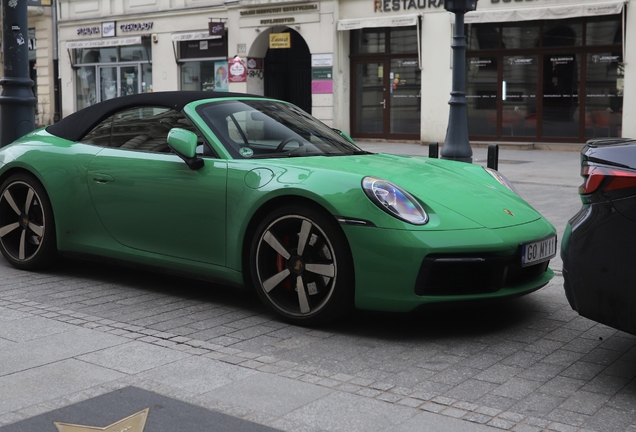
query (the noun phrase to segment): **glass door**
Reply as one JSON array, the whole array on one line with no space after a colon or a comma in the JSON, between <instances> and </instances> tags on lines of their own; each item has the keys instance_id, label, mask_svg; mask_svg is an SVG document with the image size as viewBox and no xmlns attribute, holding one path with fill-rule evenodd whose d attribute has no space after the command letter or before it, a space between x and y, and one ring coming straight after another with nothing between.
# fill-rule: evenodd
<instances>
[{"instance_id":1,"label":"glass door","mask_svg":"<svg viewBox=\"0 0 636 432\"><path fill-rule=\"evenodd\" d=\"M622 54L618 52L605 52L588 54L586 67L587 75L585 97L585 138L610 137L622 137L622 117L624 82L624 66L622 62Z\"/></svg>"},{"instance_id":2,"label":"glass door","mask_svg":"<svg viewBox=\"0 0 636 432\"><path fill-rule=\"evenodd\" d=\"M99 67L100 101L104 101L110 99L121 96L136 94L140 93L139 65L129 65L125 66L105 66Z\"/></svg>"},{"instance_id":3,"label":"glass door","mask_svg":"<svg viewBox=\"0 0 636 432\"><path fill-rule=\"evenodd\" d=\"M383 61L378 62L363 62L355 64L354 75L355 82L354 86L355 90L354 107L354 129L353 133L357 135L369 135L382 136L385 132L385 115L387 104L385 78L385 66Z\"/></svg>"},{"instance_id":4,"label":"glass door","mask_svg":"<svg viewBox=\"0 0 636 432\"><path fill-rule=\"evenodd\" d=\"M527 56L504 56L502 63L501 102L501 109L498 119L498 126L501 132L499 136L503 138L510 137L536 137L537 133L538 117L537 85L538 75L538 56L529 55Z\"/></svg>"},{"instance_id":5,"label":"glass door","mask_svg":"<svg viewBox=\"0 0 636 432\"><path fill-rule=\"evenodd\" d=\"M353 69L354 73L353 122L353 134L357 136L375 138L395 138L418 139L420 135L421 115L421 72L419 68L417 58L395 58L385 60L355 63Z\"/></svg>"},{"instance_id":6,"label":"glass door","mask_svg":"<svg viewBox=\"0 0 636 432\"><path fill-rule=\"evenodd\" d=\"M542 91L542 137L579 137L580 112L579 114L580 59L578 54L544 54L543 58Z\"/></svg>"},{"instance_id":7,"label":"glass door","mask_svg":"<svg viewBox=\"0 0 636 432\"><path fill-rule=\"evenodd\" d=\"M497 133L498 118L497 114L498 88L498 57L467 57L467 69L466 88L468 127L469 135L483 137L495 137Z\"/></svg>"},{"instance_id":8,"label":"glass door","mask_svg":"<svg viewBox=\"0 0 636 432\"><path fill-rule=\"evenodd\" d=\"M100 101L108 100L119 96L119 87L117 66L111 67L100 67L99 72L100 80L99 78L100 86Z\"/></svg>"},{"instance_id":9,"label":"glass door","mask_svg":"<svg viewBox=\"0 0 636 432\"><path fill-rule=\"evenodd\" d=\"M131 65L127 66L119 66L120 72L121 96L125 96L129 95L138 94L140 91L139 69L139 65Z\"/></svg>"},{"instance_id":10,"label":"glass door","mask_svg":"<svg viewBox=\"0 0 636 432\"><path fill-rule=\"evenodd\" d=\"M407 59L392 59L389 75L390 84L389 89L390 96L389 101L390 134L415 134L420 135L421 113L421 71L420 71L417 58Z\"/></svg>"}]
</instances>

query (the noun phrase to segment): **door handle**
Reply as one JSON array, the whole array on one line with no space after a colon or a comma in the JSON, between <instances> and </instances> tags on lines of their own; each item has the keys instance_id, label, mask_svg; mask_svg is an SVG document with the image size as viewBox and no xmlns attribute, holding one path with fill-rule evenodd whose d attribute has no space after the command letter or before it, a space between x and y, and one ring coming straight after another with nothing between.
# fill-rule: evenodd
<instances>
[{"instance_id":1,"label":"door handle","mask_svg":"<svg viewBox=\"0 0 636 432\"><path fill-rule=\"evenodd\" d=\"M102 184L109 182L113 182L114 178L111 176L107 174L99 173L93 173L92 176L94 181L95 181Z\"/></svg>"},{"instance_id":2,"label":"door handle","mask_svg":"<svg viewBox=\"0 0 636 432\"><path fill-rule=\"evenodd\" d=\"M386 109L386 99L382 99L384 100L380 103L383 105L383 109Z\"/></svg>"}]
</instances>

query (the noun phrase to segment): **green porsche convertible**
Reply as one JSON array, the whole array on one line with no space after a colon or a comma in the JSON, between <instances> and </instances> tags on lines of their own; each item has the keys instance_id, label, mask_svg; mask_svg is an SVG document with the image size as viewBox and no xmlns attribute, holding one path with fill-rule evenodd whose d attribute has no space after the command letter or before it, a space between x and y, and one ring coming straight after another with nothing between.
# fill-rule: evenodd
<instances>
[{"instance_id":1,"label":"green porsche convertible","mask_svg":"<svg viewBox=\"0 0 636 432\"><path fill-rule=\"evenodd\" d=\"M290 103L242 94L199 92L159 92L112 99L79 111L54 124L33 132L0 150L0 247L7 261L19 269L36 270L52 264L58 255L122 263L254 289L265 304L287 321L309 325L335 318L353 307L371 310L408 311L433 302L468 301L524 295L544 286L554 275L547 265L556 252L555 228L516 194L513 187L496 171L474 164L429 158L374 154L359 149L345 133L330 128Z\"/></svg>"}]
</instances>

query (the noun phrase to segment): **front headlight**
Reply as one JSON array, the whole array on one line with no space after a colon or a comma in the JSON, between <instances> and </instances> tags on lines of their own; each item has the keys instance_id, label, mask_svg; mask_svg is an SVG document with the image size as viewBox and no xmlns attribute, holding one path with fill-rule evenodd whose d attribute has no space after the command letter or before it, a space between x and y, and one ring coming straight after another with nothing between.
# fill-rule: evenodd
<instances>
[{"instance_id":1,"label":"front headlight","mask_svg":"<svg viewBox=\"0 0 636 432\"><path fill-rule=\"evenodd\" d=\"M427 223L428 219L428 215L416 199L407 192L395 185L387 181L374 177L365 177L362 182L362 186L364 191L367 195L377 206L391 215L409 223L416 225L423 225Z\"/></svg>"},{"instance_id":2,"label":"front headlight","mask_svg":"<svg viewBox=\"0 0 636 432\"><path fill-rule=\"evenodd\" d=\"M484 167L485 170L498 182L516 194L519 195L518 191L516 189L512 183L504 176L499 172L495 170L490 168Z\"/></svg>"}]
</instances>

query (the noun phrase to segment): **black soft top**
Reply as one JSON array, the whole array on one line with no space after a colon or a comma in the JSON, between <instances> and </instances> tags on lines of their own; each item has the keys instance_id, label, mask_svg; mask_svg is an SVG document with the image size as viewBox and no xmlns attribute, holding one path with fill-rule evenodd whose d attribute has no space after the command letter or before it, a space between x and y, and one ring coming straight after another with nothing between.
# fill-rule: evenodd
<instances>
[{"instance_id":1,"label":"black soft top","mask_svg":"<svg viewBox=\"0 0 636 432\"><path fill-rule=\"evenodd\" d=\"M66 117L54 124L47 127L46 130L53 135L72 141L78 141L103 120L115 113L127 107L148 106L159 106L174 109L180 112L189 102L205 99L244 97L260 97L252 95L239 93L200 91L168 91L164 92L145 93L115 98L89 106Z\"/></svg>"}]
</instances>

